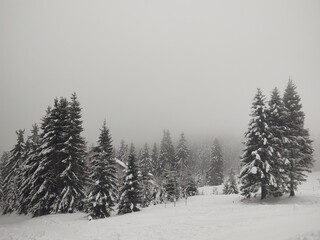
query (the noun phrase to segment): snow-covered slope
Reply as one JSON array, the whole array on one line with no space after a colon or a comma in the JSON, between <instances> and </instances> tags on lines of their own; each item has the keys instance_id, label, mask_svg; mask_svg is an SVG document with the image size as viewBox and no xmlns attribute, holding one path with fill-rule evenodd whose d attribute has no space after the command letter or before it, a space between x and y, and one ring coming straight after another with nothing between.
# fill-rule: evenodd
<instances>
[{"instance_id":1,"label":"snow-covered slope","mask_svg":"<svg viewBox=\"0 0 320 240\"><path fill-rule=\"evenodd\" d=\"M8 216L0 216L0 239L39 240L37 239L58 240L66 239L75 240L103 240L127 240L131 239L142 240L146 239L151 240L177 240L181 239L185 240L192 239L198 240L207 239L230 239L261 240L265 239L272 240L284 239L299 240L305 239L309 240L320 239L320 172L311 173L307 183L300 187L295 198L284 197L277 199L269 199L262 201L255 199L248 201L243 201L239 195L212 195L213 189L209 187L199 190L205 194L189 198L187 203L183 200L179 201L175 208L172 204L152 206L135 213L119 216L114 216L107 219L88 221L85 214L81 213L71 214L60 214L35 218L14 215Z\"/></svg>"}]
</instances>

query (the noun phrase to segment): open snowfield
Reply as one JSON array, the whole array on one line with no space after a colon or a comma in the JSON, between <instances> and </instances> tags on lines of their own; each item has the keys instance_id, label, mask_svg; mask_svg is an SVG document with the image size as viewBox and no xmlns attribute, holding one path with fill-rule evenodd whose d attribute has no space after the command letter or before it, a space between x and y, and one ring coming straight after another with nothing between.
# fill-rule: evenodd
<instances>
[{"instance_id":1,"label":"open snowfield","mask_svg":"<svg viewBox=\"0 0 320 240\"><path fill-rule=\"evenodd\" d=\"M71 214L60 214L35 218L14 215L6 216L0 216L0 239L38 240L60 240L64 239L77 240L120 240L142 240L146 239L151 240L184 240L193 239L197 240L230 239L259 240L263 239L274 240L288 239L293 240L309 240L320 239L320 172L310 174L307 182L300 187L296 197L290 198L285 196L279 199L270 199L263 201L256 199L249 201L243 201L239 195L212 195L213 187L206 187L200 190L201 195L189 198L186 206L184 200L178 201L176 208L171 204L166 206L162 205L152 206L139 212L120 216L114 216L107 219L88 221L85 214L81 213Z\"/></svg>"}]
</instances>

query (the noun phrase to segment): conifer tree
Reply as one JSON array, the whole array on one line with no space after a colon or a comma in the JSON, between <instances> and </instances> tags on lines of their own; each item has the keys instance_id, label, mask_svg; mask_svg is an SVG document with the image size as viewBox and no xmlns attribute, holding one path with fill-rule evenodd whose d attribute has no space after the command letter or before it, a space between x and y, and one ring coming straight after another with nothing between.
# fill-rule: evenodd
<instances>
[{"instance_id":1,"label":"conifer tree","mask_svg":"<svg viewBox=\"0 0 320 240\"><path fill-rule=\"evenodd\" d=\"M177 171L171 167L170 170L166 170L165 183L165 185L164 185L167 196L167 200L172 202L176 202L179 199L180 195L180 187L178 182L178 178Z\"/></svg>"},{"instance_id":2,"label":"conifer tree","mask_svg":"<svg viewBox=\"0 0 320 240\"><path fill-rule=\"evenodd\" d=\"M161 171L159 165L159 153L158 148L155 142L152 149L151 157L151 161L152 171L153 176L155 177L159 176L159 172Z\"/></svg>"},{"instance_id":3,"label":"conifer tree","mask_svg":"<svg viewBox=\"0 0 320 240\"><path fill-rule=\"evenodd\" d=\"M153 179L151 162L151 158L149 154L149 149L147 144L147 142L141 152L140 161L141 181L141 195L142 193L141 200L141 207L145 207L149 206L151 199L152 201L153 185Z\"/></svg>"},{"instance_id":4,"label":"conifer tree","mask_svg":"<svg viewBox=\"0 0 320 240\"><path fill-rule=\"evenodd\" d=\"M42 126L41 142L40 144L38 156L40 160L32 178L32 183L33 187L31 193L32 198L30 204L30 212L35 216L45 215L51 213L55 213L59 211L59 207L62 196L61 193L64 188L63 173L65 170L65 164L70 156L66 150L68 147L69 133L69 121L68 102L64 97L59 100L55 99L53 107L48 116L45 117Z\"/></svg>"},{"instance_id":5,"label":"conifer tree","mask_svg":"<svg viewBox=\"0 0 320 240\"><path fill-rule=\"evenodd\" d=\"M188 147L187 146L187 142L185 138L184 133L182 133L177 147L175 158L176 158L178 175L181 186L184 191L187 187L188 180L192 180L189 178L188 179L189 167L189 162L190 152Z\"/></svg>"},{"instance_id":6,"label":"conifer tree","mask_svg":"<svg viewBox=\"0 0 320 240\"><path fill-rule=\"evenodd\" d=\"M219 185L223 183L223 159L221 147L219 142L218 139L215 139L211 151L211 159L209 169L207 173L207 183L210 185Z\"/></svg>"},{"instance_id":7,"label":"conifer tree","mask_svg":"<svg viewBox=\"0 0 320 240\"><path fill-rule=\"evenodd\" d=\"M270 171L271 167L269 162L270 158L269 154L270 150L268 143L269 135L269 129L267 119L267 110L265 104L265 97L259 88L253 101L252 108L251 119L248 130L245 136L246 137L244 153L241 159L241 173L240 171L241 187L240 189L243 196L250 197L251 193L256 193L260 187L261 189L261 199L265 198L267 194L267 185L274 185L275 181L275 178Z\"/></svg>"},{"instance_id":8,"label":"conifer tree","mask_svg":"<svg viewBox=\"0 0 320 240\"><path fill-rule=\"evenodd\" d=\"M197 189L196 182L193 176L192 175L192 171L189 169L187 169L186 178L186 185L183 187L186 189L184 189L186 196L193 196L197 194Z\"/></svg>"},{"instance_id":9,"label":"conifer tree","mask_svg":"<svg viewBox=\"0 0 320 240\"><path fill-rule=\"evenodd\" d=\"M110 136L109 130L106 126L106 121L104 121L99 138L98 145L94 150L95 153L92 157L90 164L91 168L90 179L90 192L88 198L88 211L91 218L95 219L100 218L104 218L109 217L112 210L117 200L118 193L117 188L117 181L115 164L115 160L113 156L113 151L111 135Z\"/></svg>"},{"instance_id":10,"label":"conifer tree","mask_svg":"<svg viewBox=\"0 0 320 240\"><path fill-rule=\"evenodd\" d=\"M171 139L169 130L164 130L163 138L161 142L161 144L159 156L159 173L157 173L161 176L164 176L166 173L166 171L170 171L172 169L176 167L177 163L176 163L174 147Z\"/></svg>"},{"instance_id":11,"label":"conifer tree","mask_svg":"<svg viewBox=\"0 0 320 240\"><path fill-rule=\"evenodd\" d=\"M4 186L4 173L5 175L4 169L6 164L7 164L9 157L9 153L4 151L0 159L0 210L3 209L4 194L3 190Z\"/></svg>"},{"instance_id":12,"label":"conifer tree","mask_svg":"<svg viewBox=\"0 0 320 240\"><path fill-rule=\"evenodd\" d=\"M26 147L26 155L24 167L22 171L22 181L20 187L20 205L18 210L20 214L27 214L28 212L30 202L31 198L32 182L33 173L34 173L37 167L38 161L39 160L37 157L40 140L39 129L37 124L33 124L35 125L32 125L31 136L28 137L27 143L28 147Z\"/></svg>"},{"instance_id":13,"label":"conifer tree","mask_svg":"<svg viewBox=\"0 0 320 240\"><path fill-rule=\"evenodd\" d=\"M120 143L120 147L117 155L117 158L121 161L126 164L128 163L128 146L123 139L122 139Z\"/></svg>"},{"instance_id":14,"label":"conifer tree","mask_svg":"<svg viewBox=\"0 0 320 240\"><path fill-rule=\"evenodd\" d=\"M223 190L223 194L237 194L239 193L236 180L234 170L233 172L233 168L231 168L229 174L228 179L225 181Z\"/></svg>"},{"instance_id":15,"label":"conifer tree","mask_svg":"<svg viewBox=\"0 0 320 240\"><path fill-rule=\"evenodd\" d=\"M19 201L20 195L19 187L21 183L21 166L23 165L25 156L24 153L25 149L24 134L24 130L16 130L17 138L17 142L13 149L10 152L9 159L4 167L3 176L4 179L3 184L4 208L3 213L5 214L10 213L17 210L19 205Z\"/></svg>"},{"instance_id":16,"label":"conifer tree","mask_svg":"<svg viewBox=\"0 0 320 240\"><path fill-rule=\"evenodd\" d=\"M286 188L285 184L285 180L286 176L285 171L284 154L286 145L284 143L287 129L285 119L286 114L283 103L277 88L272 91L270 102L269 100L269 108L267 112L268 123L269 129L269 135L268 140L269 144L270 166L271 166L270 171L274 177L276 182L268 185L268 193L274 196L281 196L284 192Z\"/></svg>"},{"instance_id":17,"label":"conifer tree","mask_svg":"<svg viewBox=\"0 0 320 240\"><path fill-rule=\"evenodd\" d=\"M124 214L139 211L138 204L142 203L141 202L141 188L139 180L138 171L139 173L137 162L135 150L133 144L132 144L130 148L130 152L128 160L128 168L127 168L124 176L123 183L124 183L120 191L120 198L118 214Z\"/></svg>"},{"instance_id":18,"label":"conifer tree","mask_svg":"<svg viewBox=\"0 0 320 240\"><path fill-rule=\"evenodd\" d=\"M304 128L304 123L305 115L302 108L300 97L296 91L296 87L290 79L284 93L283 100L286 112L286 118L285 120L287 129L286 136L286 150L284 154L287 162L286 172L288 176L287 185L290 196L294 196L298 185L302 182L306 180L306 172L311 172L311 168L313 164L313 155L312 157L313 150L309 136L308 130Z\"/></svg>"},{"instance_id":19,"label":"conifer tree","mask_svg":"<svg viewBox=\"0 0 320 240\"><path fill-rule=\"evenodd\" d=\"M59 176L60 178L59 182L63 183L62 189L60 193L60 199L58 205L58 212L66 213L67 212L74 212L75 208L76 210L82 209L82 201L85 196L84 189L86 178L85 154L85 143L84 139L81 135L83 130L81 118L81 109L80 104L75 93L71 96L71 102L67 105L68 117L65 122L67 129L66 133L68 138L66 142L66 147L65 152L67 153L67 157L61 162L62 171Z\"/></svg>"}]
</instances>

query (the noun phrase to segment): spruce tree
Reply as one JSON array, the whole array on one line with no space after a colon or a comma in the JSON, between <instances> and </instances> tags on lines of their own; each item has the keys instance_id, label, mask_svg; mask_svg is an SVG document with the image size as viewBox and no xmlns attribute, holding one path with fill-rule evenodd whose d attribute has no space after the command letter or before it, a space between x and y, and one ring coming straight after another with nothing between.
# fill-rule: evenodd
<instances>
[{"instance_id":1,"label":"spruce tree","mask_svg":"<svg viewBox=\"0 0 320 240\"><path fill-rule=\"evenodd\" d=\"M183 190L185 190L187 187L188 180L189 166L189 162L190 152L188 147L187 146L187 142L185 138L184 133L182 133L177 147L175 158L176 158L178 175L179 181Z\"/></svg>"},{"instance_id":2,"label":"spruce tree","mask_svg":"<svg viewBox=\"0 0 320 240\"><path fill-rule=\"evenodd\" d=\"M104 121L99 138L98 145L94 150L94 154L91 159L90 165L91 169L90 178L90 191L88 197L88 204L87 208L91 218L95 219L100 218L104 218L109 217L112 210L117 200L118 193L117 190L117 180L116 173L115 160L113 156L113 151L111 135L110 136L109 130L106 126L106 121Z\"/></svg>"},{"instance_id":3,"label":"spruce tree","mask_svg":"<svg viewBox=\"0 0 320 240\"><path fill-rule=\"evenodd\" d=\"M117 155L117 159L118 159L124 163L127 164L128 160L128 146L123 139L122 139L120 143L120 147Z\"/></svg>"},{"instance_id":4,"label":"spruce tree","mask_svg":"<svg viewBox=\"0 0 320 240\"><path fill-rule=\"evenodd\" d=\"M158 148L155 142L152 149L151 158L151 163L152 169L152 173L154 177L158 177L159 176L159 172L162 170L160 170L159 159L159 153Z\"/></svg>"},{"instance_id":5,"label":"spruce tree","mask_svg":"<svg viewBox=\"0 0 320 240\"><path fill-rule=\"evenodd\" d=\"M235 174L233 170L233 168L231 168L229 174L228 179L225 181L223 190L223 194L237 194L239 193L236 180Z\"/></svg>"},{"instance_id":6,"label":"spruce tree","mask_svg":"<svg viewBox=\"0 0 320 240\"><path fill-rule=\"evenodd\" d=\"M64 97L59 100L55 99L53 107L48 116L45 117L42 126L41 142L40 144L38 156L40 160L32 178L32 183L33 187L31 193L32 198L30 204L31 205L30 212L35 216L45 215L58 212L60 203L63 196L61 193L66 183L63 178L63 174L66 169L65 164L70 156L67 152L69 136L69 121L68 102Z\"/></svg>"},{"instance_id":7,"label":"spruce tree","mask_svg":"<svg viewBox=\"0 0 320 240\"><path fill-rule=\"evenodd\" d=\"M209 169L207 173L207 184L212 185L219 185L223 183L223 159L221 147L219 142L218 139L215 139L211 151L211 159Z\"/></svg>"},{"instance_id":8,"label":"spruce tree","mask_svg":"<svg viewBox=\"0 0 320 240\"><path fill-rule=\"evenodd\" d=\"M165 191L166 189L167 199L170 201L174 201L178 199L180 195L180 188L178 180L178 164L177 160L175 156L175 152L173 144L171 139L169 130L165 130L163 138L161 142L160 154L159 155L160 173L163 179L164 185Z\"/></svg>"},{"instance_id":9,"label":"spruce tree","mask_svg":"<svg viewBox=\"0 0 320 240\"><path fill-rule=\"evenodd\" d=\"M140 161L141 181L141 195L142 193L141 200L141 207L145 207L149 206L151 199L152 201L153 185L153 179L151 162L151 158L149 153L149 149L147 144L147 142L141 152Z\"/></svg>"},{"instance_id":10,"label":"spruce tree","mask_svg":"<svg viewBox=\"0 0 320 240\"><path fill-rule=\"evenodd\" d=\"M6 164L7 164L9 157L9 153L7 152L3 152L1 157L0 160L0 210L2 210L4 206L4 194L3 190L4 186L4 173L5 175L4 169Z\"/></svg>"},{"instance_id":11,"label":"spruce tree","mask_svg":"<svg viewBox=\"0 0 320 240\"><path fill-rule=\"evenodd\" d=\"M275 182L268 184L268 193L276 197L281 196L284 192L286 188L285 183L286 176L285 171L285 167L284 154L286 145L284 143L287 129L286 124L285 118L286 114L283 103L277 88L272 91L270 102L269 100L269 108L267 112L268 123L269 129L269 135L268 137L270 161L269 162L271 167L270 171L274 177Z\"/></svg>"},{"instance_id":12,"label":"spruce tree","mask_svg":"<svg viewBox=\"0 0 320 240\"><path fill-rule=\"evenodd\" d=\"M186 185L184 187L184 193L187 195L184 197L188 196L192 196L196 195L198 191L197 192L197 187L196 182L193 176L192 177L192 173L191 169L187 169L186 178L185 183L186 181Z\"/></svg>"},{"instance_id":13,"label":"spruce tree","mask_svg":"<svg viewBox=\"0 0 320 240\"><path fill-rule=\"evenodd\" d=\"M290 196L294 196L298 185L306 180L306 172L311 172L311 168L313 165L313 149L311 144L312 142L309 137L309 133L307 129L304 128L304 123L305 115L302 109L301 99L296 90L296 87L290 79L288 83L283 97L283 101L286 113L286 117L285 120L287 129L286 136L285 148L286 150L284 154L287 162L286 168L286 172L288 177L286 182Z\"/></svg>"},{"instance_id":14,"label":"spruce tree","mask_svg":"<svg viewBox=\"0 0 320 240\"><path fill-rule=\"evenodd\" d=\"M83 130L81 118L81 109L80 104L75 93L71 96L71 100L67 107L68 113L68 118L65 123L67 128L66 134L68 138L66 142L66 147L65 152L67 153L67 157L61 162L62 171L59 176L60 177L59 182L63 183L62 189L60 193L60 197L58 205L58 212L66 213L67 212L74 212L77 208L77 210L82 209L82 201L85 196L84 189L86 177L85 154L85 143L84 139L81 135Z\"/></svg>"},{"instance_id":15,"label":"spruce tree","mask_svg":"<svg viewBox=\"0 0 320 240\"><path fill-rule=\"evenodd\" d=\"M29 206L31 199L31 194L30 194L33 187L32 182L33 178L32 178L34 173L37 168L38 160L39 160L37 157L40 140L39 129L37 124L33 124L35 125L32 125L31 136L29 136L27 141L28 145L26 153L26 158L23 171L22 172L22 181L20 187L20 205L18 210L20 214L27 214L30 206Z\"/></svg>"},{"instance_id":16,"label":"spruce tree","mask_svg":"<svg viewBox=\"0 0 320 240\"><path fill-rule=\"evenodd\" d=\"M271 166L269 162L270 158L269 135L269 130L267 118L267 109L265 105L265 97L259 88L253 102L252 107L251 120L249 124L249 128L245 136L246 137L244 153L241 159L241 170L240 174L241 184L240 190L245 197L250 197L251 193L256 193L260 187L261 189L261 199L265 198L267 194L268 185L275 183L275 178L270 171L271 170Z\"/></svg>"},{"instance_id":17,"label":"spruce tree","mask_svg":"<svg viewBox=\"0 0 320 240\"><path fill-rule=\"evenodd\" d=\"M180 196L180 186L179 186L177 173L175 169L171 168L170 170L166 170L166 174L165 185L164 185L166 192L167 196L167 200L171 202L174 202L178 200Z\"/></svg>"},{"instance_id":18,"label":"spruce tree","mask_svg":"<svg viewBox=\"0 0 320 240\"><path fill-rule=\"evenodd\" d=\"M133 144L132 144L130 148L130 152L128 160L128 168L127 168L123 179L123 183L124 183L120 191L120 198L118 214L124 214L139 211L138 204L142 203L141 202L141 188L139 180L138 171L139 173L137 162L135 150Z\"/></svg>"},{"instance_id":19,"label":"spruce tree","mask_svg":"<svg viewBox=\"0 0 320 240\"><path fill-rule=\"evenodd\" d=\"M158 173L160 176L164 176L166 173L166 171L169 171L177 166L175 155L174 147L171 139L169 130L164 130L163 137L161 144L159 156L159 166Z\"/></svg>"},{"instance_id":20,"label":"spruce tree","mask_svg":"<svg viewBox=\"0 0 320 240\"><path fill-rule=\"evenodd\" d=\"M4 165L3 178L4 178L3 185L4 206L3 213L5 214L10 213L17 210L19 206L19 202L20 194L19 187L21 183L21 167L24 163L24 157L25 157L24 153L25 149L24 134L24 130L16 130L17 138L17 142L13 149L10 152L9 158L5 166Z\"/></svg>"}]
</instances>

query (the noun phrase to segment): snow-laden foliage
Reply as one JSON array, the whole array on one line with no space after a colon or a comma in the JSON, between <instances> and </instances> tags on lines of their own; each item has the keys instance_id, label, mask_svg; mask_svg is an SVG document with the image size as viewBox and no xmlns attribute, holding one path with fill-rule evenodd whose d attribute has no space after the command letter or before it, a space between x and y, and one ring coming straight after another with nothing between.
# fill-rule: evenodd
<instances>
[{"instance_id":1,"label":"snow-laden foliage","mask_svg":"<svg viewBox=\"0 0 320 240\"><path fill-rule=\"evenodd\" d=\"M120 198L118 214L123 214L130 213L133 211L139 211L138 204L142 203L141 202L141 184L139 180L139 171L134 147L135 146L131 145L130 150L127 169L125 170L125 174L123 180L123 185L120 191Z\"/></svg>"},{"instance_id":2,"label":"snow-laden foliage","mask_svg":"<svg viewBox=\"0 0 320 240\"><path fill-rule=\"evenodd\" d=\"M240 174L241 185L241 189L242 195L249 197L251 193L256 193L260 187L261 189L261 199L265 198L267 194L267 186L274 177L270 171L270 167L269 142L268 143L269 135L269 128L267 118L267 109L265 103L265 97L259 88L252 104L252 111L251 116L252 118L249 125L249 128L245 136L246 137L245 146L244 152L241 158L241 166L242 168Z\"/></svg>"},{"instance_id":3,"label":"snow-laden foliage","mask_svg":"<svg viewBox=\"0 0 320 240\"><path fill-rule=\"evenodd\" d=\"M164 176L166 175L166 171L168 171L172 168L175 168L177 164L175 156L175 152L173 144L171 139L169 130L164 130L163 137L161 143L159 157L159 168L157 169L158 175L163 177Z\"/></svg>"},{"instance_id":4,"label":"snow-laden foliage","mask_svg":"<svg viewBox=\"0 0 320 240\"><path fill-rule=\"evenodd\" d=\"M80 103L78 102L76 94L74 93L71 98L71 101L68 105L68 129L67 133L68 139L66 143L66 147L65 152L69 155L66 159L61 162L61 166L62 172L60 172L60 179L59 181L63 183L62 191L60 193L60 200L58 204L58 211L63 213L68 212L74 212L75 209L82 209L83 202L82 201L85 196L84 188L87 174L86 170L85 161L85 141L81 134L83 130L81 116L81 112Z\"/></svg>"},{"instance_id":5,"label":"snow-laden foliage","mask_svg":"<svg viewBox=\"0 0 320 240\"><path fill-rule=\"evenodd\" d=\"M231 167L228 178L224 183L223 190L223 194L238 194L239 190L238 189L237 182L234 171Z\"/></svg>"},{"instance_id":6,"label":"snow-laden foliage","mask_svg":"<svg viewBox=\"0 0 320 240\"><path fill-rule=\"evenodd\" d=\"M286 177L285 172L285 161L284 152L286 151L284 142L286 134L287 129L285 120L286 114L283 103L277 88L272 91L270 102L269 100L269 108L267 112L268 123L269 129L269 137L268 135L269 142L269 146L268 153L270 157L270 161L269 170L274 178L270 178L270 184L268 184L268 193L274 196L281 196L286 189L285 180Z\"/></svg>"},{"instance_id":7,"label":"snow-laden foliage","mask_svg":"<svg viewBox=\"0 0 320 240\"><path fill-rule=\"evenodd\" d=\"M286 150L284 153L285 158L288 159L286 167L286 173L288 177L286 182L291 196L293 196L296 189L298 185L302 182L306 180L306 172L310 172L310 170L313 164L313 149L311 144L312 142L309 137L309 133L307 129L304 128L304 123L305 115L302 110L302 106L300 98L296 91L296 87L290 79L288 83L283 97L283 101L286 113L285 120L287 129L285 138L285 142Z\"/></svg>"},{"instance_id":8,"label":"snow-laden foliage","mask_svg":"<svg viewBox=\"0 0 320 240\"><path fill-rule=\"evenodd\" d=\"M3 214L10 213L17 210L19 206L19 200L20 194L19 187L21 183L21 173L22 167L24 163L25 157L24 153L25 149L24 134L24 130L19 130L16 132L17 136L17 142L13 149L10 152L9 157L4 167L3 174L3 191L4 205Z\"/></svg>"},{"instance_id":9,"label":"snow-laden foliage","mask_svg":"<svg viewBox=\"0 0 320 240\"><path fill-rule=\"evenodd\" d=\"M94 154L91 159L90 164L90 176L89 193L87 203L87 207L90 217L94 219L101 218L109 217L113 207L117 201L118 191L115 163L115 160L113 156L112 140L110 135L109 130L106 126L106 122L104 121L99 138L98 145L94 150Z\"/></svg>"},{"instance_id":10,"label":"snow-laden foliage","mask_svg":"<svg viewBox=\"0 0 320 240\"><path fill-rule=\"evenodd\" d=\"M144 207L150 206L149 205L152 200L152 196L154 191L154 181L152 173L152 162L149 152L149 148L147 144L146 143L144 147L142 150L141 155L139 161L141 176L140 183L141 181L141 206Z\"/></svg>"},{"instance_id":11,"label":"snow-laden foliage","mask_svg":"<svg viewBox=\"0 0 320 240\"><path fill-rule=\"evenodd\" d=\"M189 169L189 161L190 153L189 149L187 145L187 142L185 138L184 133L182 133L176 149L176 153L175 157L176 159L177 165L176 169L178 173L178 176L181 187L184 192L187 186L187 180Z\"/></svg>"},{"instance_id":12,"label":"snow-laden foliage","mask_svg":"<svg viewBox=\"0 0 320 240\"><path fill-rule=\"evenodd\" d=\"M117 159L121 160L123 163L127 164L128 160L128 156L129 152L128 146L123 139L122 141L121 139L120 146L120 147L117 154Z\"/></svg>"},{"instance_id":13,"label":"snow-laden foliage","mask_svg":"<svg viewBox=\"0 0 320 240\"><path fill-rule=\"evenodd\" d=\"M4 194L3 189L4 187L3 182L4 184L4 179L5 171L4 173L6 163L8 162L9 157L9 153L4 151L0 159L0 209L3 209Z\"/></svg>"},{"instance_id":14,"label":"snow-laden foliage","mask_svg":"<svg viewBox=\"0 0 320 240\"><path fill-rule=\"evenodd\" d=\"M38 165L38 160L37 155L40 142L40 138L38 125L34 124L32 127L31 134L28 138L26 145L26 158L24 166L21 173L22 181L20 187L19 185L20 191L20 201L19 210L18 208L19 213L27 214L28 212L30 201L32 196L30 194L33 187L32 184L32 176Z\"/></svg>"},{"instance_id":15,"label":"snow-laden foliage","mask_svg":"<svg viewBox=\"0 0 320 240\"><path fill-rule=\"evenodd\" d=\"M219 142L218 139L215 139L211 150L210 163L209 169L206 176L208 186L209 185L219 185L223 183L223 161L222 150Z\"/></svg>"}]
</instances>

